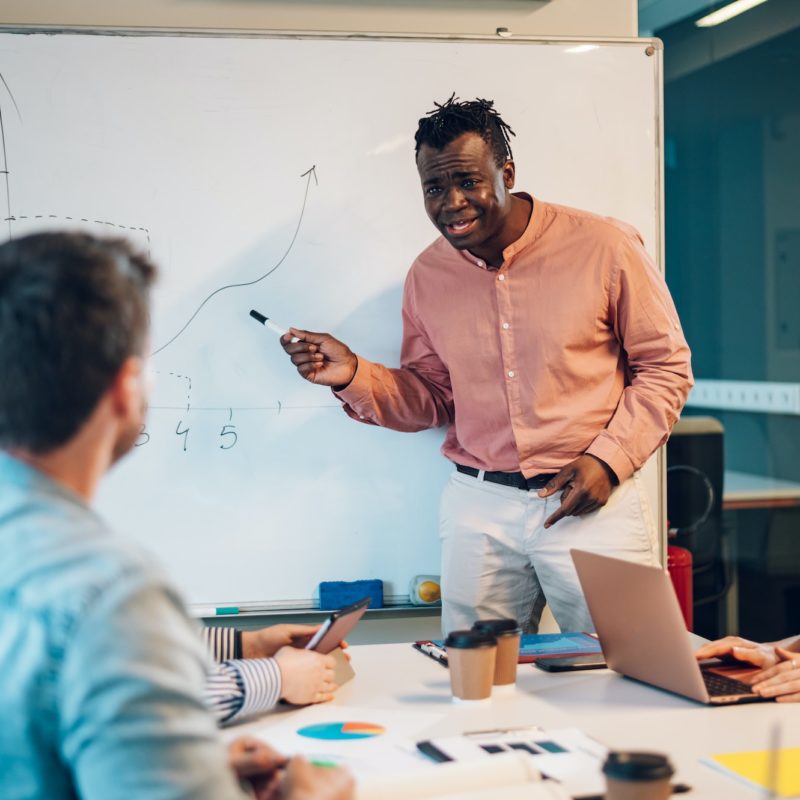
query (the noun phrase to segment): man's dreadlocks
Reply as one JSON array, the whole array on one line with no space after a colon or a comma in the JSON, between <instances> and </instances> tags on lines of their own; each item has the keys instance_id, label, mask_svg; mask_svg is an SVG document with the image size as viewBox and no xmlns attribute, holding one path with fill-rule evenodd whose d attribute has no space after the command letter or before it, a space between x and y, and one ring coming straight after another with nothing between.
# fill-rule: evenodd
<instances>
[{"instance_id":1,"label":"man's dreadlocks","mask_svg":"<svg viewBox=\"0 0 800 800\"><path fill-rule=\"evenodd\" d=\"M417 158L421 146L426 145L440 150L464 133L476 133L482 137L492 149L496 164L499 168L507 161L513 158L509 137L516 134L494 108L494 101L479 98L473 101L460 102L454 93L448 100L441 104L434 102L436 108L420 119L415 136Z\"/></svg>"}]
</instances>

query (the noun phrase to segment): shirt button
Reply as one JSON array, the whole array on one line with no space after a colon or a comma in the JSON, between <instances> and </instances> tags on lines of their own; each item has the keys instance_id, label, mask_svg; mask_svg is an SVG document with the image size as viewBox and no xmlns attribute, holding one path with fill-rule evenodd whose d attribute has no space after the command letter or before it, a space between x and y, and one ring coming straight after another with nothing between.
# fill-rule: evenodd
<instances>
[{"instance_id":1,"label":"shirt button","mask_svg":"<svg viewBox=\"0 0 800 800\"><path fill-rule=\"evenodd\" d=\"M502 326L502 328L506 330L510 328L509 323L503 323Z\"/></svg>"},{"instance_id":2,"label":"shirt button","mask_svg":"<svg viewBox=\"0 0 800 800\"><path fill-rule=\"evenodd\" d=\"M503 281L505 280L505 275L503 274L501 274L498 276L498 280Z\"/></svg>"},{"instance_id":3,"label":"shirt button","mask_svg":"<svg viewBox=\"0 0 800 800\"><path fill-rule=\"evenodd\" d=\"M507 373L509 378L513 378L515 374L516 373L512 370Z\"/></svg>"}]
</instances>

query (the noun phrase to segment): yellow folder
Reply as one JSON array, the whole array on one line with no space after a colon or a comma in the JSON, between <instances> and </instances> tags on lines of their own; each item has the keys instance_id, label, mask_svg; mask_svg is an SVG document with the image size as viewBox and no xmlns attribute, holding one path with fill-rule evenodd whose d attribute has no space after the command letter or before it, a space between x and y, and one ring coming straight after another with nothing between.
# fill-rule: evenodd
<instances>
[{"instance_id":1,"label":"yellow folder","mask_svg":"<svg viewBox=\"0 0 800 800\"><path fill-rule=\"evenodd\" d=\"M721 769L735 777L742 778L762 788L775 791L779 798L791 798L800 796L800 747L795 748L783 748L773 752L768 750L730 753L712 755L704 759L709 765ZM777 758L777 763L771 762L771 758Z\"/></svg>"}]
</instances>

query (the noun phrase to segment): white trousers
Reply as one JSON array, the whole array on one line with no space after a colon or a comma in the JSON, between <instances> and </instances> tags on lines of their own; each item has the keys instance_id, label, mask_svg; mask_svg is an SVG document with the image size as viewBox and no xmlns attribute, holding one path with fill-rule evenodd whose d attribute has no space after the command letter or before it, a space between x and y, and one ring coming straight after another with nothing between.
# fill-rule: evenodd
<instances>
[{"instance_id":1,"label":"white trousers","mask_svg":"<svg viewBox=\"0 0 800 800\"><path fill-rule=\"evenodd\" d=\"M537 633L543 607L547 603L562 631L590 631L594 629L569 551L578 548L650 565L658 563L657 533L641 480L638 473L614 489L606 506L585 516L564 518L545 530L542 523L560 506L560 493L541 499L536 492L506 487L454 472L443 492L440 509L440 535L442 547L443 632L470 627L477 618L515 617L525 632Z\"/></svg>"}]
</instances>

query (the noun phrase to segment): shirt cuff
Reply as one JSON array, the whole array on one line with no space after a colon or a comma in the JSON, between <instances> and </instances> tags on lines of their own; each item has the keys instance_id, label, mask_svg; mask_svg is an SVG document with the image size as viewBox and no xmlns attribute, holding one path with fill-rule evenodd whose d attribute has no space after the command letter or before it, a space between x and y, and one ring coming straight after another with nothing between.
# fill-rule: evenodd
<instances>
[{"instance_id":1,"label":"shirt cuff","mask_svg":"<svg viewBox=\"0 0 800 800\"><path fill-rule=\"evenodd\" d=\"M615 474L620 484L633 475L636 467L628 456L610 437L605 431L599 435L585 452L605 462Z\"/></svg>"},{"instance_id":2,"label":"shirt cuff","mask_svg":"<svg viewBox=\"0 0 800 800\"><path fill-rule=\"evenodd\" d=\"M282 689L282 683L280 669L274 658L258 658L256 659L228 660L226 665L235 670L240 681L243 692L243 701L241 707L232 717L238 719L260 713L272 709L279 701Z\"/></svg>"},{"instance_id":3,"label":"shirt cuff","mask_svg":"<svg viewBox=\"0 0 800 800\"><path fill-rule=\"evenodd\" d=\"M202 630L202 637L213 660L218 663L239 657L241 657L241 636L239 635L237 644L237 630L231 627L204 627Z\"/></svg>"},{"instance_id":4,"label":"shirt cuff","mask_svg":"<svg viewBox=\"0 0 800 800\"><path fill-rule=\"evenodd\" d=\"M370 370L372 365L369 361L357 355L357 368L352 380L345 388L338 391L333 392L335 396L353 408L357 408L359 404L370 401L372 383L369 377Z\"/></svg>"}]
</instances>

